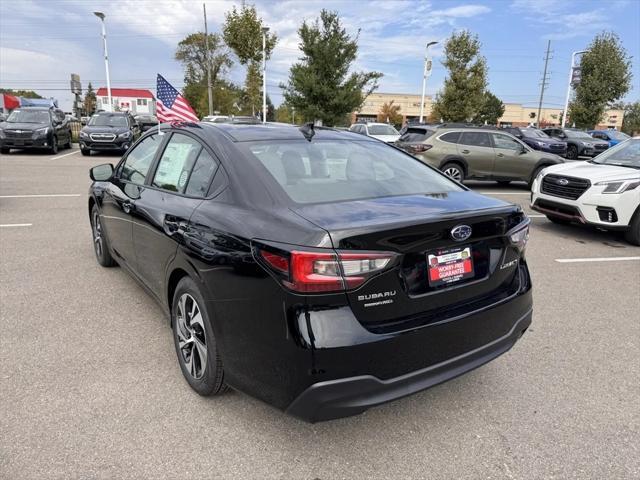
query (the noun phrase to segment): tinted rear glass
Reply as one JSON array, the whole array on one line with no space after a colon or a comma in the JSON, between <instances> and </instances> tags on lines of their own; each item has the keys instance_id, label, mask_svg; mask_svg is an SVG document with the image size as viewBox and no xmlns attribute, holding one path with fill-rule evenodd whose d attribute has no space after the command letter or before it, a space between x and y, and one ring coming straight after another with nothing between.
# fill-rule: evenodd
<instances>
[{"instance_id":1,"label":"tinted rear glass","mask_svg":"<svg viewBox=\"0 0 640 480\"><path fill-rule=\"evenodd\" d=\"M333 202L413 194L429 194L463 190L462 188L412 157L386 145L370 142L328 140L309 142L303 140L284 142L248 142L238 145L260 162L294 202L301 203Z\"/></svg>"},{"instance_id":2,"label":"tinted rear glass","mask_svg":"<svg viewBox=\"0 0 640 480\"><path fill-rule=\"evenodd\" d=\"M451 143L457 143L459 138L460 134L459 132L450 132L445 134L440 137L440 140Z\"/></svg>"},{"instance_id":3,"label":"tinted rear glass","mask_svg":"<svg viewBox=\"0 0 640 480\"><path fill-rule=\"evenodd\" d=\"M410 143L421 142L425 140L431 136L434 132L434 131L423 128L409 127L399 140L401 142L406 142Z\"/></svg>"}]
</instances>

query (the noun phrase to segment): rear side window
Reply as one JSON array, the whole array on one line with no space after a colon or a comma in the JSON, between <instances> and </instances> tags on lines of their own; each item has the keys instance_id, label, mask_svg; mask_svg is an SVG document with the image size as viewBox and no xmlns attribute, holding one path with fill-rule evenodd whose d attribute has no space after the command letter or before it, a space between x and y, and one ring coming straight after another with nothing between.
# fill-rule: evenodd
<instances>
[{"instance_id":1,"label":"rear side window","mask_svg":"<svg viewBox=\"0 0 640 480\"><path fill-rule=\"evenodd\" d=\"M443 141L451 143L458 143L460 132L448 132L438 138L442 141Z\"/></svg>"},{"instance_id":2,"label":"rear side window","mask_svg":"<svg viewBox=\"0 0 640 480\"><path fill-rule=\"evenodd\" d=\"M492 146L490 142L489 135L484 132L462 132L459 142L461 144L473 146L490 147Z\"/></svg>"},{"instance_id":3,"label":"rear side window","mask_svg":"<svg viewBox=\"0 0 640 480\"><path fill-rule=\"evenodd\" d=\"M358 141L322 140L310 142L302 141L245 142L238 145L266 169L293 201L299 203L313 203L346 201L367 198L388 197L402 195L444 193L463 190L458 185L414 158L382 143Z\"/></svg>"},{"instance_id":4,"label":"rear side window","mask_svg":"<svg viewBox=\"0 0 640 480\"><path fill-rule=\"evenodd\" d=\"M214 158L204 149L202 149L189 178L185 192L188 195L201 197L205 197L207 194L210 182L218 167L218 164Z\"/></svg>"},{"instance_id":5,"label":"rear side window","mask_svg":"<svg viewBox=\"0 0 640 480\"><path fill-rule=\"evenodd\" d=\"M144 184L147 175L151 164L161 143L159 135L153 135L144 139L130 151L123 165L120 177L124 180L141 185Z\"/></svg>"},{"instance_id":6,"label":"rear side window","mask_svg":"<svg viewBox=\"0 0 640 480\"><path fill-rule=\"evenodd\" d=\"M202 146L199 142L191 137L177 133L175 133L169 141L160 159L152 185L169 191L183 193L186 186L193 167L200 153Z\"/></svg>"},{"instance_id":7,"label":"rear side window","mask_svg":"<svg viewBox=\"0 0 640 480\"><path fill-rule=\"evenodd\" d=\"M421 142L425 140L431 136L434 132L430 130L422 128L409 127L399 140L401 142L414 143Z\"/></svg>"}]
</instances>

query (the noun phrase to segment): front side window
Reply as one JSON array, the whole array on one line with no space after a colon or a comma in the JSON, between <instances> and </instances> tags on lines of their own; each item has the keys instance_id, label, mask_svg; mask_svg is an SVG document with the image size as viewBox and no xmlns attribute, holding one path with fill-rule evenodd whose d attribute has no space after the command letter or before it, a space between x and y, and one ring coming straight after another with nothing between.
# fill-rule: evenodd
<instances>
[{"instance_id":1,"label":"front side window","mask_svg":"<svg viewBox=\"0 0 640 480\"><path fill-rule=\"evenodd\" d=\"M191 137L181 134L175 132L169 141L159 161L153 181L152 185L169 191L183 193L189 179L189 176L202 147L200 143Z\"/></svg>"},{"instance_id":2,"label":"front side window","mask_svg":"<svg viewBox=\"0 0 640 480\"><path fill-rule=\"evenodd\" d=\"M490 139L488 134L484 132L463 132L459 141L459 143L465 145L487 147L491 147Z\"/></svg>"},{"instance_id":3,"label":"front side window","mask_svg":"<svg viewBox=\"0 0 640 480\"><path fill-rule=\"evenodd\" d=\"M357 141L323 140L309 142L304 141L257 141L238 144L249 156L266 169L282 188L291 200L298 203L334 202L403 195L444 193L464 190L460 186L412 157L382 143Z\"/></svg>"},{"instance_id":4,"label":"front side window","mask_svg":"<svg viewBox=\"0 0 640 480\"><path fill-rule=\"evenodd\" d=\"M147 175L152 162L161 143L161 138L157 135L152 135L143 140L130 151L123 165L120 179L141 185L144 184Z\"/></svg>"},{"instance_id":5,"label":"front side window","mask_svg":"<svg viewBox=\"0 0 640 480\"><path fill-rule=\"evenodd\" d=\"M522 147L520 143L513 139L504 135L492 133L495 148L505 149L517 151L521 151Z\"/></svg>"}]
</instances>

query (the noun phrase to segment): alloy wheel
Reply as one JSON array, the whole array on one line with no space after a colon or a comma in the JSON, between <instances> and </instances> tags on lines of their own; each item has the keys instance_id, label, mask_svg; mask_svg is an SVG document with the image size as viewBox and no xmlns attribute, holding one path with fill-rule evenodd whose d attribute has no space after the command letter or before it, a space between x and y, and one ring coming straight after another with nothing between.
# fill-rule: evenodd
<instances>
[{"instance_id":1,"label":"alloy wheel","mask_svg":"<svg viewBox=\"0 0 640 480\"><path fill-rule=\"evenodd\" d=\"M100 216L96 210L93 217L93 233L94 247L96 254L99 258L102 258L104 248L102 230L100 219Z\"/></svg>"},{"instance_id":2,"label":"alloy wheel","mask_svg":"<svg viewBox=\"0 0 640 480\"><path fill-rule=\"evenodd\" d=\"M207 348L206 337L202 314L199 306L194 297L187 293L180 296L178 301L175 326L178 339L179 354L184 365L190 376L196 379L201 379L205 373L207 362Z\"/></svg>"},{"instance_id":3,"label":"alloy wheel","mask_svg":"<svg viewBox=\"0 0 640 480\"><path fill-rule=\"evenodd\" d=\"M461 170L455 167L449 167L445 169L443 173L449 177L459 182L462 180L462 175Z\"/></svg>"}]
</instances>

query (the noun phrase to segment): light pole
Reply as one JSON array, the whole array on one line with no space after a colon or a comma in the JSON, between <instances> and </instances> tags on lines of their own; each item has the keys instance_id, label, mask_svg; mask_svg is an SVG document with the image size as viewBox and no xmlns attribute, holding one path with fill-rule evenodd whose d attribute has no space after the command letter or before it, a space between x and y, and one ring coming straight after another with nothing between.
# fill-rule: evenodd
<instances>
[{"instance_id":1,"label":"light pole","mask_svg":"<svg viewBox=\"0 0 640 480\"><path fill-rule=\"evenodd\" d=\"M266 123L267 117L266 94L266 36L269 29L268 27L263 27L262 30L262 66L263 88L262 110L263 112L263 123Z\"/></svg>"},{"instance_id":2,"label":"light pole","mask_svg":"<svg viewBox=\"0 0 640 480\"><path fill-rule=\"evenodd\" d=\"M111 90L109 70L108 56L106 35L105 20L104 22L105 17L104 13L100 12L93 12L101 21L103 42L105 65L106 75L107 89L108 103L109 101L108 111L112 111L113 107Z\"/></svg>"},{"instance_id":3,"label":"light pole","mask_svg":"<svg viewBox=\"0 0 640 480\"><path fill-rule=\"evenodd\" d=\"M582 51L577 51L572 53L571 60L571 64L569 72L568 86L566 98L563 112L563 116L561 126L563 128L565 127L568 110L568 105L572 87L572 80L573 72L575 65L575 57L581 54L586 53L586 49Z\"/></svg>"},{"instance_id":4,"label":"light pole","mask_svg":"<svg viewBox=\"0 0 640 480\"><path fill-rule=\"evenodd\" d=\"M419 122L421 123L423 122L424 110L425 97L426 89L426 82L427 78L431 73L431 66L429 62L432 62L429 58L428 51L430 46L435 45L439 42L434 41L427 43L426 47L425 56L425 61L424 66L423 77L422 92L420 110L420 117Z\"/></svg>"}]
</instances>

